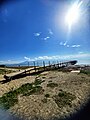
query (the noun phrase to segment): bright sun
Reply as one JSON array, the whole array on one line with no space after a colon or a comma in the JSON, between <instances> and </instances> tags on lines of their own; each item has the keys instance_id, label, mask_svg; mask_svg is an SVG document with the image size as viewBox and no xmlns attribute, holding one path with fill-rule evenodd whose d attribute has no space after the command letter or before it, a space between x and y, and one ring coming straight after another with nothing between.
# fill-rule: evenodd
<instances>
[{"instance_id":1,"label":"bright sun","mask_svg":"<svg viewBox=\"0 0 90 120\"><path fill-rule=\"evenodd\" d=\"M69 9L67 14L65 20L70 30L72 26L72 25L77 22L80 16L80 7L82 3L82 0L81 2L77 3L79 2L75 2L70 9Z\"/></svg>"}]
</instances>

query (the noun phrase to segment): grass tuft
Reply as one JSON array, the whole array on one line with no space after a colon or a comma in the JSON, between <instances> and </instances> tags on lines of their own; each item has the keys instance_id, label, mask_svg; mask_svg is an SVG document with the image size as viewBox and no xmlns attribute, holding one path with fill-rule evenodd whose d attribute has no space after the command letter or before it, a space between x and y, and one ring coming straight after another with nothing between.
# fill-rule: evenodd
<instances>
[{"instance_id":1,"label":"grass tuft","mask_svg":"<svg viewBox=\"0 0 90 120\"><path fill-rule=\"evenodd\" d=\"M8 73L16 72L12 70L1 69L0 67L0 74L4 75L5 73L10 74Z\"/></svg>"},{"instance_id":2,"label":"grass tuft","mask_svg":"<svg viewBox=\"0 0 90 120\"><path fill-rule=\"evenodd\" d=\"M47 98L51 96L49 94L45 94L46 99Z\"/></svg>"},{"instance_id":3,"label":"grass tuft","mask_svg":"<svg viewBox=\"0 0 90 120\"><path fill-rule=\"evenodd\" d=\"M56 103L57 104L59 108L61 108L68 105L71 106L72 105L72 101L76 98L75 95L70 94L72 93L68 93L64 91L60 91L57 96L56 94L54 97L55 104Z\"/></svg>"},{"instance_id":4,"label":"grass tuft","mask_svg":"<svg viewBox=\"0 0 90 120\"><path fill-rule=\"evenodd\" d=\"M0 98L0 106L6 109L8 109L13 106L18 102L17 94L13 91L9 91L11 92L6 93L1 97Z\"/></svg>"},{"instance_id":5,"label":"grass tuft","mask_svg":"<svg viewBox=\"0 0 90 120\"><path fill-rule=\"evenodd\" d=\"M34 94L36 95L41 94L44 92L44 88L43 90L41 86L36 86L34 87L29 91L22 95L27 96Z\"/></svg>"},{"instance_id":6,"label":"grass tuft","mask_svg":"<svg viewBox=\"0 0 90 120\"><path fill-rule=\"evenodd\" d=\"M37 80L36 78L34 83L27 83L23 85L15 90L11 90L10 92L6 93L1 97L0 98L0 106L6 109L8 109L13 106L18 102L18 95L21 94L25 96L31 95L34 94L38 94L36 95L41 94L44 92L44 91L40 85L43 81L38 79Z\"/></svg>"},{"instance_id":7,"label":"grass tuft","mask_svg":"<svg viewBox=\"0 0 90 120\"><path fill-rule=\"evenodd\" d=\"M45 82L40 79L36 78L35 79L34 85L38 85L42 83L43 82Z\"/></svg>"},{"instance_id":8,"label":"grass tuft","mask_svg":"<svg viewBox=\"0 0 90 120\"><path fill-rule=\"evenodd\" d=\"M85 74L90 75L90 70L80 70L80 74L81 73Z\"/></svg>"},{"instance_id":9,"label":"grass tuft","mask_svg":"<svg viewBox=\"0 0 90 120\"><path fill-rule=\"evenodd\" d=\"M49 87L53 88L58 87L58 84L56 83L49 83L48 82L47 87Z\"/></svg>"},{"instance_id":10,"label":"grass tuft","mask_svg":"<svg viewBox=\"0 0 90 120\"><path fill-rule=\"evenodd\" d=\"M47 103L47 98L45 98L43 99L42 100L43 103Z\"/></svg>"}]
</instances>

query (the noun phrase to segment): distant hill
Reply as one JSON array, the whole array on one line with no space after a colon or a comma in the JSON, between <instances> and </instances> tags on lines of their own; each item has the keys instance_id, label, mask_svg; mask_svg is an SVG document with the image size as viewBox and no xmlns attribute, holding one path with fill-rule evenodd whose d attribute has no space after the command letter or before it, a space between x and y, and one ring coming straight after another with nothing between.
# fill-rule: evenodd
<instances>
[{"instance_id":1,"label":"distant hill","mask_svg":"<svg viewBox=\"0 0 90 120\"><path fill-rule=\"evenodd\" d=\"M18 65L23 66L34 66L34 62L36 66L42 66L43 64L43 60L38 60L36 61L26 61L16 64L4 64L7 66L20 66ZM50 60L51 65L52 64L56 63L58 62L54 60ZM49 60L44 60L46 66L47 65L49 64Z\"/></svg>"}]
</instances>

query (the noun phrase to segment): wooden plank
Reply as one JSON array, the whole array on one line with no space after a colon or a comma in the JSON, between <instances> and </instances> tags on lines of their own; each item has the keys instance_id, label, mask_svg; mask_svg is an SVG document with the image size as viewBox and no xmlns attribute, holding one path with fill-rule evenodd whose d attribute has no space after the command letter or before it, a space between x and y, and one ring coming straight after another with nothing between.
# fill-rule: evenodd
<instances>
[{"instance_id":1,"label":"wooden plank","mask_svg":"<svg viewBox=\"0 0 90 120\"><path fill-rule=\"evenodd\" d=\"M72 61L66 62L53 64L52 63L51 65L49 60L49 65L46 66L44 60L43 62L43 66L41 67L36 67L35 64L35 60L34 63L34 67L33 68L29 68L25 70L20 70L22 71L12 73L5 75L4 76L5 79L11 79L20 75L23 75L27 73L28 72L31 74L32 73L45 70L48 70L48 68L52 69L55 68L53 69L58 68L63 66L67 66L69 62L70 63L74 61Z\"/></svg>"},{"instance_id":2,"label":"wooden plank","mask_svg":"<svg viewBox=\"0 0 90 120\"><path fill-rule=\"evenodd\" d=\"M9 73L11 74L6 74L6 76L8 76L12 77L18 75L25 74L23 73L28 72L34 70L34 68L27 68L29 69L18 71L20 72ZM38 68L37 66L36 68Z\"/></svg>"}]
</instances>

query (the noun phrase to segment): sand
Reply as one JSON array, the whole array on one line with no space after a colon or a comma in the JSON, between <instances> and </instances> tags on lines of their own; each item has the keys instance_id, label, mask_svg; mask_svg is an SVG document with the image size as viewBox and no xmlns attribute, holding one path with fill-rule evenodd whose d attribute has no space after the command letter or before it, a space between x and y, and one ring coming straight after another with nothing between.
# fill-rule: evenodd
<instances>
[{"instance_id":1,"label":"sand","mask_svg":"<svg viewBox=\"0 0 90 120\"><path fill-rule=\"evenodd\" d=\"M27 120L31 120L31 118L35 118L35 120L38 118L50 119L54 117L60 117L67 116L72 113L75 112L80 109L80 106L84 105L87 101L89 99L90 87L90 77L84 74L80 74L77 72L66 72L54 71L50 71L48 72L43 72L42 74L35 76L29 76L22 78L10 81L10 82L4 84L0 83L0 96L1 96L5 93L9 92L12 88L14 89L18 88L22 85L26 83L30 83L34 82L35 78L37 77L42 80L44 80L46 81L41 84L42 88L43 86L44 92L43 94L26 96L19 95L18 98L18 103L16 104L7 111L9 111L13 114L17 115ZM59 108L53 99L53 96L57 94L58 93L60 89L65 90L63 91L69 92L75 95L76 97L76 99L72 101L72 107L68 106L66 106L61 109ZM51 81L58 84L58 87L52 88L47 87L47 84L51 82ZM47 93L51 95L50 96L47 100L47 103L43 103L42 101L45 97L45 93L46 95ZM0 75L0 81L4 80L3 79L3 76Z\"/></svg>"}]
</instances>

